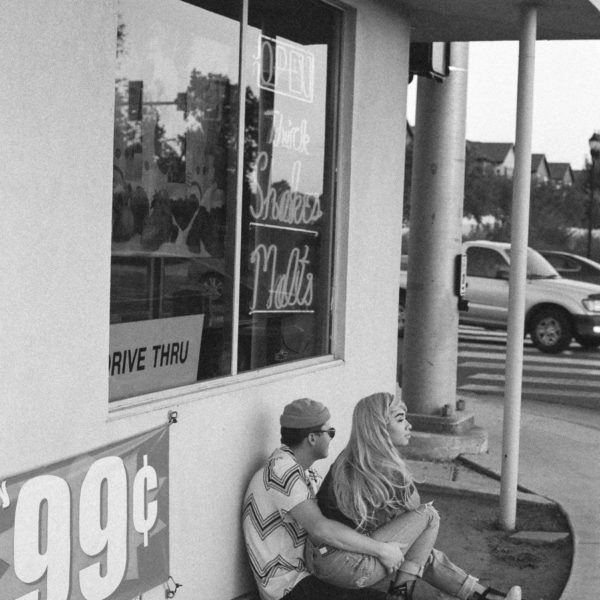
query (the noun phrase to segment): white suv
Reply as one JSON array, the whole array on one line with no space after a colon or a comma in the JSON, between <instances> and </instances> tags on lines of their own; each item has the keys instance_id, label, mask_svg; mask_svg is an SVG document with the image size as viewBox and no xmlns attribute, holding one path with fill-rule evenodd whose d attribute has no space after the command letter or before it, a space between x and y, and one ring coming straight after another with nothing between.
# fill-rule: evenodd
<instances>
[{"instance_id":1,"label":"white suv","mask_svg":"<svg viewBox=\"0 0 600 600\"><path fill-rule=\"evenodd\" d=\"M543 352L558 353L567 348L573 338L584 347L596 347L600 345L600 285L596 285L562 278L546 259L529 247L527 258L526 315L525 330L536 347ZM510 250L510 243L475 241L465 243L463 247L467 257L467 288L465 297L468 301L468 310L459 312L460 323L479 326L491 329L507 329L508 309ZM403 315L406 296L406 271L402 268L400 290L400 314ZM399 319L399 332L402 328L402 315Z\"/></svg>"}]
</instances>

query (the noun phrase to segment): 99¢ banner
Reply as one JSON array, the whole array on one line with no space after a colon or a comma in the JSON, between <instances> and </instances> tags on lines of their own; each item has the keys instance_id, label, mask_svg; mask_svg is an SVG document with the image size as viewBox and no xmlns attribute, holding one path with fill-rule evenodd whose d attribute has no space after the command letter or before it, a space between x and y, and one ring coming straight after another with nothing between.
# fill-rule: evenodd
<instances>
[{"instance_id":1,"label":"99\u00a2 banner","mask_svg":"<svg viewBox=\"0 0 600 600\"><path fill-rule=\"evenodd\" d=\"M3 600L128 600L166 581L169 575L168 466L169 439L168 426L162 427L94 451L13 477L4 477L0 472L0 588Z\"/></svg>"}]
</instances>

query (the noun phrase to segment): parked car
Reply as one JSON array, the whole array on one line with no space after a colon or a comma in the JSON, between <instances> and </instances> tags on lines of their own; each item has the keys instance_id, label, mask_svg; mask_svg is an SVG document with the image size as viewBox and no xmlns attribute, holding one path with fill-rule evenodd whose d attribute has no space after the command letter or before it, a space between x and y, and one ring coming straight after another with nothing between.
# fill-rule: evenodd
<instances>
[{"instance_id":1,"label":"parked car","mask_svg":"<svg viewBox=\"0 0 600 600\"><path fill-rule=\"evenodd\" d=\"M600 285L600 263L579 255L572 253L560 251L540 251L540 254L550 262L561 276L565 278L594 283Z\"/></svg>"},{"instance_id":2,"label":"parked car","mask_svg":"<svg viewBox=\"0 0 600 600\"><path fill-rule=\"evenodd\" d=\"M527 256L527 279L525 305L525 333L529 335L534 345L543 352L558 353L567 348L573 338L584 347L596 347L600 345L600 285L562 278L546 259L530 247ZM511 251L510 244L497 242L475 241L464 243L463 249L467 257L467 279L466 298L468 302L468 310L459 312L459 323L494 329L506 329L508 318L509 273ZM400 288L399 332L402 333L407 290L407 271L401 269Z\"/></svg>"}]
</instances>

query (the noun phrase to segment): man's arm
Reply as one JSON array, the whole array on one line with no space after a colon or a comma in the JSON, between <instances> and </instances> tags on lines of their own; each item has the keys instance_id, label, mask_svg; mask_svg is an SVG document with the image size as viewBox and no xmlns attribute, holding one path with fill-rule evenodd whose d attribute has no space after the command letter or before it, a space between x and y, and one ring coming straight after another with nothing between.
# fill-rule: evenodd
<instances>
[{"instance_id":1,"label":"man's arm","mask_svg":"<svg viewBox=\"0 0 600 600\"><path fill-rule=\"evenodd\" d=\"M324 517L315 500L311 499L301 502L288 512L308 533L312 541L318 544L324 543L340 549L370 555L376 557L390 573L399 567L404 559L402 550L407 545L396 542L381 542L359 533L344 524Z\"/></svg>"}]
</instances>

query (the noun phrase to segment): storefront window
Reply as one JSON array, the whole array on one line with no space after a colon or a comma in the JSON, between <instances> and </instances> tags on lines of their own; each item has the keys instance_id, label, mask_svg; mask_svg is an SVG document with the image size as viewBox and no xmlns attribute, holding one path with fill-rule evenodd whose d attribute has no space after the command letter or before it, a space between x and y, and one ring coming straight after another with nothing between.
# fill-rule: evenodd
<instances>
[{"instance_id":1,"label":"storefront window","mask_svg":"<svg viewBox=\"0 0 600 600\"><path fill-rule=\"evenodd\" d=\"M332 176L334 113L333 107L339 11L315 1L271 0L194 0L120 0L117 36L117 73L115 84L114 167L112 209L111 315L109 374L111 401L284 362L329 353L331 247L333 219ZM245 112L240 116L240 76L245 86ZM242 38L245 69L241 72L239 57ZM240 22L246 8L249 23Z\"/></svg>"},{"instance_id":2,"label":"storefront window","mask_svg":"<svg viewBox=\"0 0 600 600\"><path fill-rule=\"evenodd\" d=\"M251 127L253 138L251 148L245 153L243 203L244 211L242 276L252 281L250 297L246 300L249 328L241 327L239 333L240 355L249 359L239 365L242 370L328 353L329 344L329 309L330 301L332 201L331 184L331 141L334 118L331 106L336 54L337 11L319 2L286 0L250 0L249 23L246 48L247 60L246 128Z\"/></svg>"}]
</instances>

